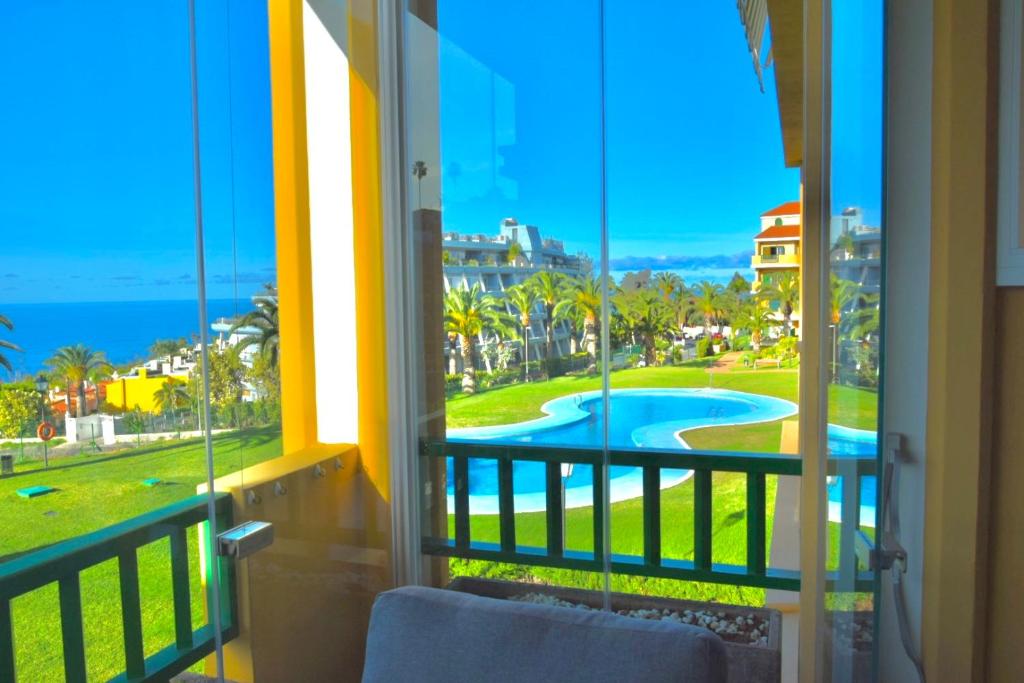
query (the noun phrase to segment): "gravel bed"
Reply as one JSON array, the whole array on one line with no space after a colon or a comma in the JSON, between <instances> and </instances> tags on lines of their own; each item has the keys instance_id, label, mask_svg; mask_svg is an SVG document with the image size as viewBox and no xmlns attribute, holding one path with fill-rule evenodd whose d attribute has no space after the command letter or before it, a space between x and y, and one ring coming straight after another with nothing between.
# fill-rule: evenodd
<instances>
[{"instance_id":1,"label":"gravel bed","mask_svg":"<svg viewBox=\"0 0 1024 683\"><path fill-rule=\"evenodd\" d=\"M702 627L714 632L724 639L730 642L767 648L769 624L768 620L752 612L745 615L729 616L724 612L711 609L674 611L666 609L639 609L635 610L616 610L617 614L634 618L674 622ZM537 593L529 593L511 597L509 600L586 610L594 609L587 605L565 601L553 596Z\"/></svg>"}]
</instances>

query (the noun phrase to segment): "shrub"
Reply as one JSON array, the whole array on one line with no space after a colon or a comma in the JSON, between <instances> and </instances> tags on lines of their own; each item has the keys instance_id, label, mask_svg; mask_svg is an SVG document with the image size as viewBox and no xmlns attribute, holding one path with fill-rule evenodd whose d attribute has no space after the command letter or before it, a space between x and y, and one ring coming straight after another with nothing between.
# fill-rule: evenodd
<instances>
[{"instance_id":1,"label":"shrub","mask_svg":"<svg viewBox=\"0 0 1024 683\"><path fill-rule=\"evenodd\" d=\"M697 341L696 348L696 354L698 358L702 358L714 355L711 338L707 337L703 337Z\"/></svg>"},{"instance_id":2,"label":"shrub","mask_svg":"<svg viewBox=\"0 0 1024 683\"><path fill-rule=\"evenodd\" d=\"M798 341L796 337L791 336L787 336L780 339L775 346L776 352L778 357L783 360L790 360L796 357L798 353Z\"/></svg>"},{"instance_id":3,"label":"shrub","mask_svg":"<svg viewBox=\"0 0 1024 683\"><path fill-rule=\"evenodd\" d=\"M477 373L477 377L478 383L481 388L488 388L516 383L520 380L520 371L517 369L506 369L504 370L496 370L492 372L481 372Z\"/></svg>"},{"instance_id":4,"label":"shrub","mask_svg":"<svg viewBox=\"0 0 1024 683\"><path fill-rule=\"evenodd\" d=\"M450 394L460 392L463 375L459 372L454 374L445 374L445 391Z\"/></svg>"}]
</instances>

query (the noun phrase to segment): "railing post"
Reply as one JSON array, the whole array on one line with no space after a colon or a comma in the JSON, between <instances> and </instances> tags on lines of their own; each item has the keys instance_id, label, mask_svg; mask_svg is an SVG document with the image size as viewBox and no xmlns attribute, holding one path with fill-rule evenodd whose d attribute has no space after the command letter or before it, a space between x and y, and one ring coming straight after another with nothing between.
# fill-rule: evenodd
<instances>
[{"instance_id":1,"label":"railing post","mask_svg":"<svg viewBox=\"0 0 1024 683\"><path fill-rule=\"evenodd\" d=\"M6 599L0 599L0 681L15 681L15 665L12 622L11 615L10 601Z\"/></svg>"},{"instance_id":2,"label":"railing post","mask_svg":"<svg viewBox=\"0 0 1024 683\"><path fill-rule=\"evenodd\" d=\"M761 473L747 472L747 571L751 574L762 576L766 573L766 527L765 523L766 507L765 474Z\"/></svg>"},{"instance_id":3,"label":"railing post","mask_svg":"<svg viewBox=\"0 0 1024 683\"><path fill-rule=\"evenodd\" d=\"M470 543L469 468L468 456L456 455L453 459L453 465L455 509L455 543L457 548L468 550Z\"/></svg>"},{"instance_id":4,"label":"railing post","mask_svg":"<svg viewBox=\"0 0 1024 683\"><path fill-rule=\"evenodd\" d=\"M712 550L711 529L712 511L711 490L712 474L710 470L699 469L694 471L694 567L699 570L710 571L711 567Z\"/></svg>"},{"instance_id":5,"label":"railing post","mask_svg":"<svg viewBox=\"0 0 1024 683\"><path fill-rule=\"evenodd\" d=\"M604 484L603 463L595 462L593 466L593 479L592 483L593 499L593 544L595 561L602 562L605 553L604 542Z\"/></svg>"},{"instance_id":6,"label":"railing post","mask_svg":"<svg viewBox=\"0 0 1024 683\"><path fill-rule=\"evenodd\" d=\"M145 664L137 556L136 550L132 548L119 554L119 575L126 668L126 674L129 679L145 677Z\"/></svg>"},{"instance_id":7,"label":"railing post","mask_svg":"<svg viewBox=\"0 0 1024 683\"><path fill-rule=\"evenodd\" d=\"M661 539L660 480L660 468L652 465L643 466L643 519L644 541L644 564L650 566L661 566Z\"/></svg>"},{"instance_id":8,"label":"railing post","mask_svg":"<svg viewBox=\"0 0 1024 683\"><path fill-rule=\"evenodd\" d=\"M65 679L67 683L86 683L86 673L81 596L79 575L75 573L59 579L59 601L61 618Z\"/></svg>"},{"instance_id":9,"label":"railing post","mask_svg":"<svg viewBox=\"0 0 1024 683\"><path fill-rule=\"evenodd\" d=\"M176 645L179 650L189 650L193 645L193 631L191 615L187 537L186 527L177 527L170 535L171 568L175 622Z\"/></svg>"},{"instance_id":10,"label":"railing post","mask_svg":"<svg viewBox=\"0 0 1024 683\"><path fill-rule=\"evenodd\" d=\"M516 541L514 507L513 474L513 461L511 455L503 454L498 461L499 509L500 540L502 551L508 553L514 553L516 548Z\"/></svg>"},{"instance_id":11,"label":"railing post","mask_svg":"<svg viewBox=\"0 0 1024 683\"><path fill-rule=\"evenodd\" d=\"M556 462L545 462L546 472L546 506L547 540L548 555L555 557L562 557L564 553L565 541L563 534L563 522L565 513L562 492L563 483L561 473L561 462Z\"/></svg>"}]
</instances>

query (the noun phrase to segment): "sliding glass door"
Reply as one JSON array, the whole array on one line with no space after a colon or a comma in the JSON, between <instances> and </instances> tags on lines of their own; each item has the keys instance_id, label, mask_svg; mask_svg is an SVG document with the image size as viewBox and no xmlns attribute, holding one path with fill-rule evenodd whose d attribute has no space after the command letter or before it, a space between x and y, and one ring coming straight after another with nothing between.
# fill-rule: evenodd
<instances>
[{"instance_id":1,"label":"sliding glass door","mask_svg":"<svg viewBox=\"0 0 1024 683\"><path fill-rule=\"evenodd\" d=\"M876 583L867 563L877 527L882 228L881 165L881 6L808 6L821 25L805 26L802 3L740 2L737 7L643 6L620 2L528 3L514 11L441 0L406 3L403 27L405 197L413 266L410 308L420 337L411 342L419 359L421 526L429 582L487 594L578 603L702 625L737 644L778 655L781 678L801 677L827 671L830 681L871 678Z\"/></svg>"}]
</instances>

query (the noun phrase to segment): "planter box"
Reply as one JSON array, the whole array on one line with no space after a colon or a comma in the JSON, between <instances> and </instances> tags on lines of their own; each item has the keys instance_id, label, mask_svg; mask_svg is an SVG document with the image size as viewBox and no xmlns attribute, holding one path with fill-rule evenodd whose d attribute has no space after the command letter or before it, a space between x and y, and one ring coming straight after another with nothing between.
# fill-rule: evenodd
<instances>
[{"instance_id":1,"label":"planter box","mask_svg":"<svg viewBox=\"0 0 1024 683\"><path fill-rule=\"evenodd\" d=\"M728 634L720 634L724 640L728 661L728 683L779 683L781 679L781 640L782 618L779 610L729 605L720 603L694 601L616 593L611 593L611 610L665 610L682 613L686 610L697 611L701 610L724 613L727 621L753 613L755 617L768 623L767 645L755 645L730 639ZM532 593L552 596L564 601L600 609L604 602L602 592L590 590L465 577L458 577L449 584L448 589L499 599L506 599Z\"/></svg>"}]
</instances>

